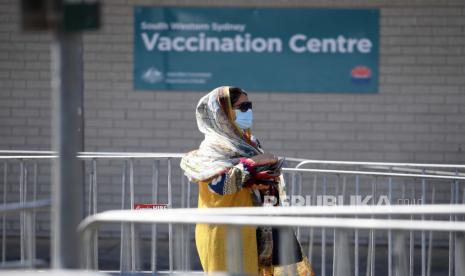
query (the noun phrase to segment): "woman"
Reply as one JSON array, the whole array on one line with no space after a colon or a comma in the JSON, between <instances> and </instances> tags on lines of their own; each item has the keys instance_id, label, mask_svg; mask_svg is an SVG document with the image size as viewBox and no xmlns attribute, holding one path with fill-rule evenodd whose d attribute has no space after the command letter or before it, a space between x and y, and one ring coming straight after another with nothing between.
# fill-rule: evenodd
<instances>
[{"instance_id":1,"label":"woman","mask_svg":"<svg viewBox=\"0 0 465 276\"><path fill-rule=\"evenodd\" d=\"M257 139L252 135L250 130L253 118L252 105L246 93L240 88L223 86L215 89L200 99L196 109L196 115L198 127L205 137L198 150L190 152L184 156L181 162L181 167L190 180L199 184L199 191L198 208L259 206L263 205L263 194L275 194L279 183L276 185L258 184L277 179L275 175L269 174L270 170L261 171L257 168L269 168L276 167L278 160L274 155L264 153ZM298 251L298 258L294 261L282 266L276 266L276 249L279 244L272 244L276 237L277 230L272 233L271 228L241 227L244 273L266 275L314 275L306 258L302 256L300 246L296 240L294 244ZM197 224L195 236L197 249L204 272L227 271L226 257L226 227L218 225ZM285 273L286 269L295 272Z\"/></svg>"}]
</instances>

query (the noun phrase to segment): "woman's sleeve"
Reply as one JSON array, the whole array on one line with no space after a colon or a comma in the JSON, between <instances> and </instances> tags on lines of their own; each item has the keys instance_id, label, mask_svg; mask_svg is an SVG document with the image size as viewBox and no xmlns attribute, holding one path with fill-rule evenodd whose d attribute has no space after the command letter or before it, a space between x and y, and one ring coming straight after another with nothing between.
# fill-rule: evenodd
<instances>
[{"instance_id":1,"label":"woman's sleeve","mask_svg":"<svg viewBox=\"0 0 465 276\"><path fill-rule=\"evenodd\" d=\"M246 166L242 163L240 163L233 167L226 172L213 179L208 185L209 189L213 192L220 195L224 195L233 194L238 192L242 189L244 184L250 179L250 173Z\"/></svg>"}]
</instances>

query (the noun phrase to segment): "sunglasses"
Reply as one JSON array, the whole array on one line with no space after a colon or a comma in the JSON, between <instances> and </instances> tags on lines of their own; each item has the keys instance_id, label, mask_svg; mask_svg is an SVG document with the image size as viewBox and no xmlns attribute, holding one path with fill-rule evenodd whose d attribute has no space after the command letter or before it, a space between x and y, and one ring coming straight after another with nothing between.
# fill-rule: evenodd
<instances>
[{"instance_id":1,"label":"sunglasses","mask_svg":"<svg viewBox=\"0 0 465 276\"><path fill-rule=\"evenodd\" d=\"M243 102L237 107L235 108L238 109L242 112L246 112L247 110L252 109L252 102L248 101L247 102Z\"/></svg>"}]
</instances>

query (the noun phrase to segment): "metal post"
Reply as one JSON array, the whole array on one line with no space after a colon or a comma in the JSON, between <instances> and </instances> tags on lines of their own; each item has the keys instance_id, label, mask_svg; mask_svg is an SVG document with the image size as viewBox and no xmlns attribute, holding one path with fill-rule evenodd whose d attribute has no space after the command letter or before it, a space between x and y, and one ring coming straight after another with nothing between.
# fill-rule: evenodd
<instances>
[{"instance_id":1,"label":"metal post","mask_svg":"<svg viewBox=\"0 0 465 276\"><path fill-rule=\"evenodd\" d=\"M409 275L412 276L414 275L414 245L415 247L414 233L413 231L409 231ZM416 194L415 193L415 186L412 186L412 199L415 199ZM411 221L412 220L414 219L413 216L410 216Z\"/></svg>"},{"instance_id":2,"label":"metal post","mask_svg":"<svg viewBox=\"0 0 465 276\"><path fill-rule=\"evenodd\" d=\"M359 275L359 234L358 229L355 229L354 238L354 275L357 276ZM355 195L356 197L359 196L360 182L359 175L356 175L355 178ZM357 216L354 217L357 218Z\"/></svg>"},{"instance_id":3,"label":"metal post","mask_svg":"<svg viewBox=\"0 0 465 276\"><path fill-rule=\"evenodd\" d=\"M336 234L336 240L334 248L335 253L337 251L338 256L335 260L333 267L334 267L333 275L338 276L351 276L353 271L351 267L349 239L347 230L337 229L339 230L335 230Z\"/></svg>"},{"instance_id":4,"label":"metal post","mask_svg":"<svg viewBox=\"0 0 465 276\"><path fill-rule=\"evenodd\" d=\"M6 215L5 212L2 216L2 263L3 265L6 261ZM5 208L7 201L7 183L8 177L7 179L8 169L8 164L5 160L4 164L3 185L3 207Z\"/></svg>"},{"instance_id":5,"label":"metal post","mask_svg":"<svg viewBox=\"0 0 465 276\"><path fill-rule=\"evenodd\" d=\"M291 187L290 191L291 189L290 196L292 200L292 198L293 197L295 193L296 179L296 173L294 172L292 172L291 177ZM291 199L290 201L290 206L294 205L293 204L293 203Z\"/></svg>"},{"instance_id":6,"label":"metal post","mask_svg":"<svg viewBox=\"0 0 465 276\"><path fill-rule=\"evenodd\" d=\"M181 241L180 244L180 248L181 252L178 252L178 257L180 257L180 267L178 267L178 269L180 268L185 271L185 267L186 259L185 261L186 252L185 233L185 225L183 224L178 227L178 231L180 228L180 237L179 237ZM183 175L181 173L181 208L185 208L185 179Z\"/></svg>"},{"instance_id":7,"label":"metal post","mask_svg":"<svg viewBox=\"0 0 465 276\"><path fill-rule=\"evenodd\" d=\"M30 262L32 254L31 253L32 246L30 247L32 243L31 237L32 233L32 225L30 224L31 220L30 212L28 211L23 213L24 219L24 231L25 237L24 235L25 243L24 241L25 249L25 259L28 266L33 264ZM27 163L25 163L24 170L25 170L24 175L24 195L23 199L25 204L28 200L28 175L29 175Z\"/></svg>"},{"instance_id":8,"label":"metal post","mask_svg":"<svg viewBox=\"0 0 465 276\"><path fill-rule=\"evenodd\" d=\"M79 258L80 246L76 229L82 217L82 166L77 157L77 152L82 151L82 105L83 83L82 35L78 32L69 34L59 30L55 34L51 49L52 83L53 114L52 118L53 124L52 149L58 153L58 159L54 160L52 171L52 249L52 268L79 268Z\"/></svg>"},{"instance_id":9,"label":"metal post","mask_svg":"<svg viewBox=\"0 0 465 276\"><path fill-rule=\"evenodd\" d=\"M464 275L465 273L465 234L462 232L458 232L460 233L456 233L455 259L455 274L458 275ZM456 194L457 204L460 204L459 199L459 192L460 194L459 186L459 182L460 181L456 180ZM461 204L465 204L465 192L462 196L462 200ZM455 174L458 174L457 170ZM463 216L461 216L461 219L463 219Z\"/></svg>"},{"instance_id":10,"label":"metal post","mask_svg":"<svg viewBox=\"0 0 465 276\"><path fill-rule=\"evenodd\" d=\"M25 258L25 248L24 250L25 234L24 219L25 219L23 210L20 213L20 259L21 263L23 263ZM20 159L20 165L19 170L20 168L19 189L19 200L20 204L24 204L25 200L24 199L24 161Z\"/></svg>"},{"instance_id":11,"label":"metal post","mask_svg":"<svg viewBox=\"0 0 465 276\"><path fill-rule=\"evenodd\" d=\"M120 269L121 275L125 271L127 271L130 266L130 262L129 258L128 249L130 246L130 242L127 235L128 231L128 227L126 223L121 223L120 249ZM125 159L123 166L122 178L121 209L126 209L126 185L127 171L128 163Z\"/></svg>"},{"instance_id":12,"label":"metal post","mask_svg":"<svg viewBox=\"0 0 465 276\"><path fill-rule=\"evenodd\" d=\"M314 237L314 228L310 228L309 233L309 241L308 252L308 256L307 256L311 264L312 262L313 249ZM312 192L311 199L311 205L314 205L316 201L317 195L316 197L317 179L317 174L315 174L313 182Z\"/></svg>"},{"instance_id":13,"label":"metal post","mask_svg":"<svg viewBox=\"0 0 465 276\"><path fill-rule=\"evenodd\" d=\"M448 276L452 276L454 273L453 259L454 257L454 242L455 244L454 238L454 234L453 232L449 232L449 263ZM451 186L451 191L450 204L453 204L454 202L454 186L452 181ZM451 221L453 220L453 216L451 215L450 214L449 220Z\"/></svg>"},{"instance_id":14,"label":"metal post","mask_svg":"<svg viewBox=\"0 0 465 276\"><path fill-rule=\"evenodd\" d=\"M134 160L131 158L129 161L129 178L130 200L130 209L133 210L134 208L135 199L134 172ZM135 231L135 224L131 222L130 227L130 239L131 243L130 247L131 257L131 270L133 273L136 269L136 247L135 242L136 244Z\"/></svg>"},{"instance_id":15,"label":"metal post","mask_svg":"<svg viewBox=\"0 0 465 276\"><path fill-rule=\"evenodd\" d=\"M455 247L456 251L455 258L455 276L458 276L465 275L465 238L464 233L456 233L456 243Z\"/></svg>"},{"instance_id":16,"label":"metal post","mask_svg":"<svg viewBox=\"0 0 465 276\"><path fill-rule=\"evenodd\" d=\"M333 275L335 276L337 271L336 264L337 266L338 258L338 254L336 249L338 246L339 239L337 237L339 233L334 227L333 232L333 261L332 259L333 265ZM339 188L340 176L341 175L337 174L337 180L335 184L335 189L336 205L340 205L337 202L339 194ZM336 217L338 216L333 216Z\"/></svg>"},{"instance_id":17,"label":"metal post","mask_svg":"<svg viewBox=\"0 0 465 276\"><path fill-rule=\"evenodd\" d=\"M181 224L175 224L174 226L173 224L174 238L174 270L177 271L182 271L183 269L183 238L183 225Z\"/></svg>"},{"instance_id":18,"label":"metal post","mask_svg":"<svg viewBox=\"0 0 465 276\"><path fill-rule=\"evenodd\" d=\"M187 229L186 244L186 261L187 259L186 266L186 270L190 270L191 269L191 265L190 260L191 260L190 256L191 244L190 240L191 232L191 225L186 225ZM192 184L188 179L187 182L187 208L190 208L191 194L191 184Z\"/></svg>"},{"instance_id":19,"label":"metal post","mask_svg":"<svg viewBox=\"0 0 465 276\"><path fill-rule=\"evenodd\" d=\"M322 256L321 261L321 275L324 276L326 275L326 229L324 228L322 228L321 232L322 238L321 236L322 241L321 252ZM326 196L327 190L327 176L325 175L323 175L323 196Z\"/></svg>"},{"instance_id":20,"label":"metal post","mask_svg":"<svg viewBox=\"0 0 465 276\"><path fill-rule=\"evenodd\" d=\"M93 227L88 227L90 228L84 229L84 230L81 237L82 242L81 261L82 265L81 266L87 269L92 269L91 262L92 264L91 255L92 257L91 250L91 242L94 230Z\"/></svg>"},{"instance_id":21,"label":"metal post","mask_svg":"<svg viewBox=\"0 0 465 276\"><path fill-rule=\"evenodd\" d=\"M367 261L367 275L374 276L375 266L375 259L376 253L375 255L376 245L376 241L375 230L371 228L369 236L368 254ZM376 203L376 194L377 178L375 177L372 183L372 205L374 206ZM371 216L372 219L375 216Z\"/></svg>"},{"instance_id":22,"label":"metal post","mask_svg":"<svg viewBox=\"0 0 465 276\"><path fill-rule=\"evenodd\" d=\"M88 200L92 200L92 214L97 214L98 210L97 204L98 200L98 193L97 172L97 161L96 159L92 159L92 184L93 182L92 190L93 188L92 194L93 198ZM94 232L92 244L93 246L93 263L92 267L93 267L98 270L98 230L95 230Z\"/></svg>"},{"instance_id":23,"label":"metal post","mask_svg":"<svg viewBox=\"0 0 465 276\"><path fill-rule=\"evenodd\" d=\"M32 231L32 239L33 237L32 244L32 255L31 257L34 262L36 259L36 211L35 207L32 211L32 225L31 223ZM36 161L34 164L34 170L33 189L33 201L37 201L37 195L38 175L38 165Z\"/></svg>"},{"instance_id":24,"label":"metal post","mask_svg":"<svg viewBox=\"0 0 465 276\"><path fill-rule=\"evenodd\" d=\"M377 231L373 230L372 235L373 244L372 249L372 254L371 271L371 275L374 276L375 274L376 255L376 232ZM377 189L377 185L378 179L376 176L373 185L373 201L372 203L374 207L376 204Z\"/></svg>"},{"instance_id":25,"label":"metal post","mask_svg":"<svg viewBox=\"0 0 465 276\"><path fill-rule=\"evenodd\" d=\"M286 275L297 275L297 271L295 270L295 266L287 266L285 265L291 263L297 258L295 250L294 252L293 244L295 243L294 238L294 230L290 227L281 227L276 229L278 230L277 234L278 238L279 256L280 264L282 264L283 268L286 268Z\"/></svg>"},{"instance_id":26,"label":"metal post","mask_svg":"<svg viewBox=\"0 0 465 276\"><path fill-rule=\"evenodd\" d=\"M394 231L394 235L393 255L394 255L393 261L394 267L393 271L395 276L403 276L408 274L408 266L406 252L405 248L406 240L405 235L403 232L399 231Z\"/></svg>"},{"instance_id":27,"label":"metal post","mask_svg":"<svg viewBox=\"0 0 465 276\"><path fill-rule=\"evenodd\" d=\"M27 267L31 268L33 265L33 258L32 260L33 251L32 253L33 247L33 241L32 236L29 229L32 229L32 215L30 210L24 212L24 219L25 227L29 233L26 237L25 243L26 263Z\"/></svg>"},{"instance_id":28,"label":"metal post","mask_svg":"<svg viewBox=\"0 0 465 276\"><path fill-rule=\"evenodd\" d=\"M422 276L426 276L426 235L425 231L421 231L421 274ZM425 205L426 195L426 180L422 178L422 188L421 205ZM424 213L421 217L422 221L426 220L425 219L425 217ZM425 174L425 170L423 168L423 174Z\"/></svg>"},{"instance_id":29,"label":"metal post","mask_svg":"<svg viewBox=\"0 0 465 276\"><path fill-rule=\"evenodd\" d=\"M155 159L153 164L152 171L152 197L153 203L158 203L159 183L159 173L160 161ZM157 271L157 226L156 224L152 224L151 247L151 269L152 273L156 273Z\"/></svg>"},{"instance_id":30,"label":"metal post","mask_svg":"<svg viewBox=\"0 0 465 276\"><path fill-rule=\"evenodd\" d=\"M87 214L90 215L92 214L92 207L93 189L93 176L92 165L91 167L91 171L89 175L89 183L88 200L88 207Z\"/></svg>"},{"instance_id":31,"label":"metal post","mask_svg":"<svg viewBox=\"0 0 465 276\"><path fill-rule=\"evenodd\" d=\"M234 275L243 275L243 268L244 270L243 264L242 247L241 230L240 226L228 226L226 231L227 235L227 266L228 272Z\"/></svg>"},{"instance_id":32,"label":"metal post","mask_svg":"<svg viewBox=\"0 0 465 276\"><path fill-rule=\"evenodd\" d=\"M173 271L173 226L171 223L168 225L169 247L169 270L171 274ZM172 184L171 180L172 174L171 168L172 170L171 158L168 158L167 163L168 161L167 167L168 165L168 177L167 181L168 195L168 208L172 208Z\"/></svg>"},{"instance_id":33,"label":"metal post","mask_svg":"<svg viewBox=\"0 0 465 276\"><path fill-rule=\"evenodd\" d=\"M187 194L187 206L185 207L190 208L191 206L191 184L192 184L188 179Z\"/></svg>"},{"instance_id":34,"label":"metal post","mask_svg":"<svg viewBox=\"0 0 465 276\"><path fill-rule=\"evenodd\" d=\"M464 269L464 265L462 264L464 255L462 250L465 250L465 243L463 233L460 233L454 232L454 270L455 276L463 275ZM454 199L454 203L456 204L460 204L459 200L460 198L460 192L458 180L454 180L454 188L455 190L454 195L455 195ZM454 221L458 222L458 216L454 214ZM458 172L456 169L456 174L457 176Z\"/></svg>"},{"instance_id":35,"label":"metal post","mask_svg":"<svg viewBox=\"0 0 465 276\"><path fill-rule=\"evenodd\" d=\"M297 194L300 196L302 196L302 175L303 174L299 173L297 175L297 182L296 180L297 188ZM301 228L299 227L297 227L296 233L298 241L301 237Z\"/></svg>"},{"instance_id":36,"label":"metal post","mask_svg":"<svg viewBox=\"0 0 465 276\"><path fill-rule=\"evenodd\" d=\"M26 264L29 262L28 249L29 233L30 229L29 228L28 221L27 212L22 212L22 219L23 235L22 240L23 244L24 260ZM26 203L28 199L27 196L27 190L28 176L27 163L25 160L23 168L24 172L23 177L23 195L22 197L23 203Z\"/></svg>"},{"instance_id":37,"label":"metal post","mask_svg":"<svg viewBox=\"0 0 465 276\"><path fill-rule=\"evenodd\" d=\"M392 276L392 232L389 228L388 233L388 276ZM392 198L392 177L389 177L388 182L388 197L389 203L391 206ZM390 216L389 214L388 219L391 219L391 215Z\"/></svg>"},{"instance_id":38,"label":"metal post","mask_svg":"<svg viewBox=\"0 0 465 276\"><path fill-rule=\"evenodd\" d=\"M433 231L430 231L429 234L429 245L428 252L427 271L427 276L431 276L432 257L433 241ZM432 189L431 204L435 204L435 187L433 184ZM430 219L433 220L433 216L432 215Z\"/></svg>"}]
</instances>

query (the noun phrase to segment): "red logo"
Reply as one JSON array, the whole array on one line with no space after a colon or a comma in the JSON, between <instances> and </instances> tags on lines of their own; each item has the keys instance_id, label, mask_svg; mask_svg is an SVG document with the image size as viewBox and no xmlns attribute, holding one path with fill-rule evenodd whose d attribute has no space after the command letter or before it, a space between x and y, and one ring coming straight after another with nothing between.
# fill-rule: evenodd
<instances>
[{"instance_id":1,"label":"red logo","mask_svg":"<svg viewBox=\"0 0 465 276\"><path fill-rule=\"evenodd\" d=\"M372 73L371 69L365 66L355 66L351 71L352 78L357 79L367 79L371 78L372 74Z\"/></svg>"},{"instance_id":2,"label":"red logo","mask_svg":"<svg viewBox=\"0 0 465 276\"><path fill-rule=\"evenodd\" d=\"M156 209L154 210L163 209L167 209L168 207L168 205L166 204L134 204L134 209L138 210L141 209Z\"/></svg>"}]
</instances>

